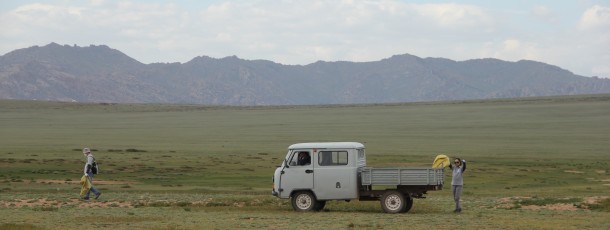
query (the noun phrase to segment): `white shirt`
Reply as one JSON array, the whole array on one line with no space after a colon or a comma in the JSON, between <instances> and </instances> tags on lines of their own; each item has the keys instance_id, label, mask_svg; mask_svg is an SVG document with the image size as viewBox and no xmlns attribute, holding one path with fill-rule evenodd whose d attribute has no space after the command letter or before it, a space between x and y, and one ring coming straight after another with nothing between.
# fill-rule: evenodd
<instances>
[{"instance_id":1,"label":"white shirt","mask_svg":"<svg viewBox=\"0 0 610 230\"><path fill-rule=\"evenodd\" d=\"M92 168L93 166L92 167L94 160L94 159L93 155L90 153L88 154L87 155L87 161L84 167L84 173L86 176L87 172L87 165L91 165Z\"/></svg>"}]
</instances>

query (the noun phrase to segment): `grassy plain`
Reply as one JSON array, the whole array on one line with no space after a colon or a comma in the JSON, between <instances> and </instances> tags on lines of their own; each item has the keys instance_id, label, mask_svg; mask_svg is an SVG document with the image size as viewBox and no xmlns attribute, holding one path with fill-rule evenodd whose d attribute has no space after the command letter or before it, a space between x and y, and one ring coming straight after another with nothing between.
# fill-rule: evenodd
<instances>
[{"instance_id":1,"label":"grassy plain","mask_svg":"<svg viewBox=\"0 0 610 230\"><path fill-rule=\"evenodd\" d=\"M415 229L448 229L459 225L463 228L540 229L610 229L610 95L581 96L402 104L272 107L229 107L140 104L87 104L27 101L0 101L0 229L78 229L86 222L97 228L129 229L134 228L161 229L224 229L247 228L281 229L402 229L407 225ZM284 156L287 145L314 141L357 141L366 144L368 166L429 166L436 155L441 153L464 158L469 161L463 197L464 212L458 215L451 213L453 207L450 189L430 192L427 199L417 200L409 213L396 215L383 214L378 202L329 202L322 213L294 213L287 200L280 200L270 195L272 172ZM101 165L102 174L95 178L103 194L100 201L81 202L77 200L79 189L77 182L82 174L83 156L79 150L89 146Z\"/></svg>"}]
</instances>

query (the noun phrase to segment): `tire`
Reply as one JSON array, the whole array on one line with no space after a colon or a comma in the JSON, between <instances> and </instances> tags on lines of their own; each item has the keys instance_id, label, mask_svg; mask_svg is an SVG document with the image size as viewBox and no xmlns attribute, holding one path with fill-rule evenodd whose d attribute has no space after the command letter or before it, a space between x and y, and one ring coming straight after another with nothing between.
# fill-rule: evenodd
<instances>
[{"instance_id":1,"label":"tire","mask_svg":"<svg viewBox=\"0 0 610 230\"><path fill-rule=\"evenodd\" d=\"M315 209L318 202L311 192L307 191L299 191L301 192L296 192L292 197L292 201L291 203L294 210L303 212L316 210Z\"/></svg>"},{"instance_id":2,"label":"tire","mask_svg":"<svg viewBox=\"0 0 610 230\"><path fill-rule=\"evenodd\" d=\"M409 197L406 200L407 203L406 204L404 211L403 211L404 213L409 212L413 205L413 198Z\"/></svg>"},{"instance_id":3,"label":"tire","mask_svg":"<svg viewBox=\"0 0 610 230\"><path fill-rule=\"evenodd\" d=\"M317 201L315 205L314 206L314 211L320 211L325 207L326 201Z\"/></svg>"},{"instance_id":4,"label":"tire","mask_svg":"<svg viewBox=\"0 0 610 230\"><path fill-rule=\"evenodd\" d=\"M405 198L404 194L396 190L389 190L383 194L380 201L381 205L383 209L386 213L393 213L391 214L403 212L407 206L407 202Z\"/></svg>"}]
</instances>

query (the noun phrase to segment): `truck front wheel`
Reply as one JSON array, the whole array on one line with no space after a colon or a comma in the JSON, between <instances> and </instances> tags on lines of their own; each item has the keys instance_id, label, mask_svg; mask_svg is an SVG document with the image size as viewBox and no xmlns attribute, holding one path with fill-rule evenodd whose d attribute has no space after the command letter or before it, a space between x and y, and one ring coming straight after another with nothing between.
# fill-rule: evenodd
<instances>
[{"instance_id":1,"label":"truck front wheel","mask_svg":"<svg viewBox=\"0 0 610 230\"><path fill-rule=\"evenodd\" d=\"M299 191L301 192L296 192L292 197L292 206L295 211L310 211L315 210L318 203L318 202L311 192L307 191Z\"/></svg>"},{"instance_id":2,"label":"truck front wheel","mask_svg":"<svg viewBox=\"0 0 610 230\"><path fill-rule=\"evenodd\" d=\"M396 190L389 190L382 195L380 202L383 209L386 213L397 213L404 212L405 208L406 208L407 202L404 196L404 194Z\"/></svg>"}]
</instances>

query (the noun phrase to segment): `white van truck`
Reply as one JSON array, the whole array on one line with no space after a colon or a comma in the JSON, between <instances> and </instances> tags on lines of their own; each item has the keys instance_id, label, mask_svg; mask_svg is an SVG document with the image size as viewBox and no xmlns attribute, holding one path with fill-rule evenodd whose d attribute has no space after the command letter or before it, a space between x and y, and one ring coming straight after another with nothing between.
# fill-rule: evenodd
<instances>
[{"instance_id":1,"label":"white van truck","mask_svg":"<svg viewBox=\"0 0 610 230\"><path fill-rule=\"evenodd\" d=\"M273 186L272 195L286 199L290 198L293 209L297 211L317 211L322 210L328 200L379 200L384 211L388 213L395 213L408 212L413 204L413 198L425 198L424 194L431 190L442 190L444 173L443 168L376 168L366 167L365 145L355 142L324 142L322 143L300 143L289 146L287 155L281 165L275 171L273 178Z\"/></svg>"}]
</instances>

